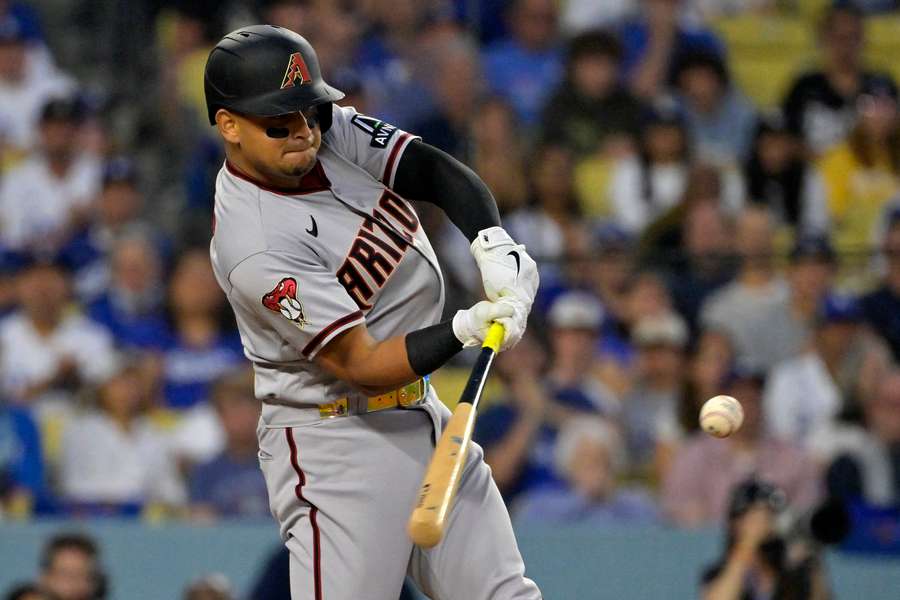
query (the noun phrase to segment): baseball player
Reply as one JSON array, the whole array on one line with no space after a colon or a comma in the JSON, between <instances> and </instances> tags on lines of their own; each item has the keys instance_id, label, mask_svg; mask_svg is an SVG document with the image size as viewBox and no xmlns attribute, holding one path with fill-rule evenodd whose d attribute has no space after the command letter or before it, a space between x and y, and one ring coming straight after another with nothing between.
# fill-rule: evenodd
<instances>
[{"instance_id":1,"label":"baseball player","mask_svg":"<svg viewBox=\"0 0 900 600\"><path fill-rule=\"evenodd\" d=\"M293 600L396 600L408 573L432 599L540 599L536 585L526 577L507 513L479 448L473 444L443 541L429 551L413 547L404 529L435 442L450 414L428 384L428 375L466 346L480 345L492 320L503 324L507 333L500 350L513 346L522 336L539 280L534 260L501 229L497 209L489 190L473 172L445 154L389 124L332 104L344 94L323 81L315 51L302 36L282 28L260 25L238 29L224 37L210 53L204 76L209 118L224 141L227 159L217 178L211 256L217 279L235 311L245 351L255 368L255 392L262 402L258 456L267 484L271 507L290 555ZM436 203L470 240L488 299L439 323L444 297L441 268L408 198Z\"/></svg>"}]
</instances>

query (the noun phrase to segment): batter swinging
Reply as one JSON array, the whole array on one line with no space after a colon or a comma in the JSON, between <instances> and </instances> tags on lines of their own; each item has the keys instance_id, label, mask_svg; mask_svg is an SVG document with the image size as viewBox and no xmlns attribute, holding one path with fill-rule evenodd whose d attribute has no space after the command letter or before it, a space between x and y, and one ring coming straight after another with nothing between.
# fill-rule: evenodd
<instances>
[{"instance_id":1,"label":"batter swinging","mask_svg":"<svg viewBox=\"0 0 900 600\"><path fill-rule=\"evenodd\" d=\"M344 95L323 81L314 50L304 38L286 29L259 24L228 33L211 52L205 70L205 89L210 121L224 140L227 159L216 181L212 261L217 279L235 311L246 355L254 363L256 396L263 402L259 430L259 460L267 483L271 507L290 555L293 600L396 600L407 573L435 600L540 599L536 585L526 577L507 513L478 446L472 448L443 541L431 550L414 548L404 529L436 438L450 414L428 385L427 376L464 347L480 345L492 320L500 321L508 332L501 350L521 339L539 281L534 260L501 229L495 202L481 179L459 162L393 126L332 104ZM439 324L444 297L442 276L432 248L407 198L436 203L471 241L488 299Z\"/></svg>"}]
</instances>

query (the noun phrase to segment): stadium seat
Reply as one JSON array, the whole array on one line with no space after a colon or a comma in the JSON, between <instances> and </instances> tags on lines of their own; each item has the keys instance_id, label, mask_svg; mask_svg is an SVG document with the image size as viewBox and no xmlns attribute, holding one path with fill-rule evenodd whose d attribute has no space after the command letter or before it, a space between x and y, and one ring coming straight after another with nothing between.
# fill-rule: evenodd
<instances>
[{"instance_id":1,"label":"stadium seat","mask_svg":"<svg viewBox=\"0 0 900 600\"><path fill-rule=\"evenodd\" d=\"M865 25L866 37L865 59L867 65L873 68L886 71L892 75L895 80L900 79L900 63L895 59L900 53L900 16L895 15L872 16L866 19Z\"/></svg>"},{"instance_id":2,"label":"stadium seat","mask_svg":"<svg viewBox=\"0 0 900 600\"><path fill-rule=\"evenodd\" d=\"M728 47L729 66L736 84L753 102L762 107L771 107L779 104L790 83L797 72L811 64L815 49L814 29L806 19L774 16L747 15L719 20L713 26Z\"/></svg>"}]
</instances>

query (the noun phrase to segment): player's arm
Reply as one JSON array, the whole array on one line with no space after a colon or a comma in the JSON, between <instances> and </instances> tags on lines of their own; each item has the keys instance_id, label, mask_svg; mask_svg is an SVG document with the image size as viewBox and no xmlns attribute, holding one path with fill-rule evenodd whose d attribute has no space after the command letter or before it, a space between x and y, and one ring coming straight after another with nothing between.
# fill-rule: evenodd
<instances>
[{"instance_id":1,"label":"player's arm","mask_svg":"<svg viewBox=\"0 0 900 600\"><path fill-rule=\"evenodd\" d=\"M491 301L506 295L515 295L530 308L537 290L539 279L535 262L527 253L524 246L516 243L500 225L499 213L494 199L486 184L469 168L446 153L419 140L413 140L404 149L393 180L393 189L404 198L428 202L439 206L453 223L471 242L471 250L481 272L486 295Z\"/></svg>"},{"instance_id":2,"label":"player's arm","mask_svg":"<svg viewBox=\"0 0 900 600\"><path fill-rule=\"evenodd\" d=\"M504 324L506 332L503 348L514 345L524 332L527 312L518 300L507 298L496 302L480 302L468 310L458 311L454 318L404 335L395 336L380 342L371 337L364 323L354 326L333 339L315 357L317 364L337 378L348 382L370 395L376 395L394 389L436 370L466 346L481 345L491 323L495 320Z\"/></svg>"},{"instance_id":3,"label":"player's arm","mask_svg":"<svg viewBox=\"0 0 900 600\"><path fill-rule=\"evenodd\" d=\"M412 140L403 152L394 179L393 189L404 198L428 202L440 207L467 238L472 242L481 230L500 226L500 218L496 203L487 185L468 167L448 154L419 140Z\"/></svg>"}]
</instances>

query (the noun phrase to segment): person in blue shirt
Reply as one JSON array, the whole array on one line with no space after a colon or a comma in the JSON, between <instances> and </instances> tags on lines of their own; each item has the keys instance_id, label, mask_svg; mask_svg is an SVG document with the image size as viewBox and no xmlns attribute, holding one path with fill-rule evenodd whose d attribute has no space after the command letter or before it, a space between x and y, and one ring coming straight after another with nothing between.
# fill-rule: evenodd
<instances>
[{"instance_id":1,"label":"person in blue shirt","mask_svg":"<svg viewBox=\"0 0 900 600\"><path fill-rule=\"evenodd\" d=\"M495 481L508 502L512 501L518 494L543 487L560 485L563 480L555 468L553 456L559 429L565 422L588 414L615 415L618 411L618 402L605 386L590 373L595 358L593 352L603 310L583 292L570 292L559 297L551 308L548 318L552 345L552 360L545 375L543 371L545 357L535 341L527 337L514 349L497 358L497 371L508 387L508 402L490 406L480 415L476 424L475 440L484 447L486 460L491 467Z\"/></svg>"},{"instance_id":2,"label":"person in blue shirt","mask_svg":"<svg viewBox=\"0 0 900 600\"><path fill-rule=\"evenodd\" d=\"M900 207L892 207L886 216L887 228L883 242L882 251L886 265L884 276L878 288L863 297L861 303L865 319L875 333L883 337L890 347L895 360L900 360Z\"/></svg>"},{"instance_id":3,"label":"person in blue shirt","mask_svg":"<svg viewBox=\"0 0 900 600\"><path fill-rule=\"evenodd\" d=\"M225 449L212 459L195 467L189 481L191 515L197 519L231 518L268 518L270 514L266 486L257 457L256 429L259 417L260 405L254 394L252 372L245 369L239 369L217 380L213 387L211 399L225 435Z\"/></svg>"},{"instance_id":4,"label":"person in blue shirt","mask_svg":"<svg viewBox=\"0 0 900 600\"><path fill-rule=\"evenodd\" d=\"M209 260L208 252L204 247L186 250L179 258L169 282L168 296L169 338L162 346L162 370L166 405L170 408L183 410L207 401L212 382L245 361L242 345L224 296L215 280Z\"/></svg>"},{"instance_id":5,"label":"person in blue shirt","mask_svg":"<svg viewBox=\"0 0 900 600\"><path fill-rule=\"evenodd\" d=\"M129 350L134 349L143 350L163 348L170 338L163 308L164 290L162 279L162 259L153 241L142 232L136 231L116 241L111 250L110 263L110 283L105 292L87 306L87 314L91 319L107 328L113 336L118 347Z\"/></svg>"},{"instance_id":6,"label":"person in blue shirt","mask_svg":"<svg viewBox=\"0 0 900 600\"><path fill-rule=\"evenodd\" d=\"M622 66L633 91L639 98L650 99L655 98L671 80L672 69L679 56L690 51L708 51L724 56L724 46L712 31L689 22L683 15L684 0L641 0L641 6L635 17L623 24L619 32L624 51Z\"/></svg>"},{"instance_id":7,"label":"person in blue shirt","mask_svg":"<svg viewBox=\"0 0 900 600\"><path fill-rule=\"evenodd\" d=\"M554 0L516 0L511 3L508 15L510 36L490 45L483 54L483 62L491 93L505 98L515 109L521 122L527 127L536 125L544 105L563 76L563 52L558 25L558 9Z\"/></svg>"},{"instance_id":8,"label":"person in blue shirt","mask_svg":"<svg viewBox=\"0 0 900 600\"><path fill-rule=\"evenodd\" d=\"M7 406L0 402L0 515L16 505L33 508L37 512L43 512L50 507L48 493L45 483L45 472L39 431L28 410Z\"/></svg>"}]
</instances>

